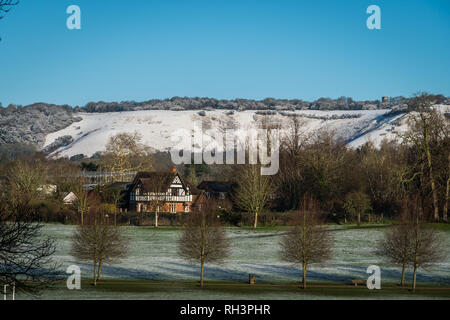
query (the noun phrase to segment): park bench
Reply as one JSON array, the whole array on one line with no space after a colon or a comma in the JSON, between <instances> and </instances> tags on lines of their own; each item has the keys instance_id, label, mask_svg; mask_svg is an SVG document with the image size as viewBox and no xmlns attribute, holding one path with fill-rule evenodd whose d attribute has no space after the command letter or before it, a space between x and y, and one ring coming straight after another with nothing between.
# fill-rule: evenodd
<instances>
[{"instance_id":1,"label":"park bench","mask_svg":"<svg viewBox=\"0 0 450 320\"><path fill-rule=\"evenodd\" d=\"M352 283L356 286L360 285L359 284L363 285L363 284L365 285L367 281L365 280L352 280Z\"/></svg>"}]
</instances>

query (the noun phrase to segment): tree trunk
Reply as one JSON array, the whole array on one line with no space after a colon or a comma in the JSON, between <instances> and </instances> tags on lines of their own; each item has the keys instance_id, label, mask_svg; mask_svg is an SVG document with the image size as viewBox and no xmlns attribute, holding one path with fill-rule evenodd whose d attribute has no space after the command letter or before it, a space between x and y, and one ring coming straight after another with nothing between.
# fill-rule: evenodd
<instances>
[{"instance_id":1,"label":"tree trunk","mask_svg":"<svg viewBox=\"0 0 450 320\"><path fill-rule=\"evenodd\" d=\"M302 278L302 283L303 289L306 289L307 284L306 281L307 268L306 264L303 264L302 269L303 269L302 271L303 275Z\"/></svg>"},{"instance_id":2,"label":"tree trunk","mask_svg":"<svg viewBox=\"0 0 450 320\"><path fill-rule=\"evenodd\" d=\"M254 225L254 229L258 228L257 227L258 217L258 212L255 212Z\"/></svg>"},{"instance_id":3,"label":"tree trunk","mask_svg":"<svg viewBox=\"0 0 450 320\"><path fill-rule=\"evenodd\" d=\"M430 166L430 176L432 191L433 196L434 212L434 219L435 221L439 221L439 216L438 199L437 192L435 183L434 179L432 175L432 170Z\"/></svg>"},{"instance_id":4,"label":"tree trunk","mask_svg":"<svg viewBox=\"0 0 450 320\"><path fill-rule=\"evenodd\" d=\"M97 282L97 277L96 279L97 273L96 275L97 267L97 263L94 263L94 276L93 278L94 282L94 286L96 286Z\"/></svg>"},{"instance_id":5,"label":"tree trunk","mask_svg":"<svg viewBox=\"0 0 450 320\"><path fill-rule=\"evenodd\" d=\"M202 258L201 265L201 274L200 285L202 289L204 285L204 261Z\"/></svg>"},{"instance_id":6,"label":"tree trunk","mask_svg":"<svg viewBox=\"0 0 450 320\"><path fill-rule=\"evenodd\" d=\"M443 212L443 220L446 222L448 222L448 204L449 200L450 186L450 176L447 180L446 191L444 207Z\"/></svg>"},{"instance_id":7,"label":"tree trunk","mask_svg":"<svg viewBox=\"0 0 450 320\"><path fill-rule=\"evenodd\" d=\"M416 278L417 270L417 266L414 266L413 278L412 291L415 292L416 286Z\"/></svg>"},{"instance_id":8,"label":"tree trunk","mask_svg":"<svg viewBox=\"0 0 450 320\"><path fill-rule=\"evenodd\" d=\"M357 226L360 227L361 221L361 215L359 212L357 215Z\"/></svg>"},{"instance_id":9,"label":"tree trunk","mask_svg":"<svg viewBox=\"0 0 450 320\"><path fill-rule=\"evenodd\" d=\"M402 266L402 270L401 281L401 285L403 288L405 281L405 271L406 267L405 262Z\"/></svg>"},{"instance_id":10,"label":"tree trunk","mask_svg":"<svg viewBox=\"0 0 450 320\"><path fill-rule=\"evenodd\" d=\"M84 223L84 214L83 210L80 211L81 219L81 224L83 227Z\"/></svg>"},{"instance_id":11,"label":"tree trunk","mask_svg":"<svg viewBox=\"0 0 450 320\"><path fill-rule=\"evenodd\" d=\"M114 226L117 227L117 210L115 207L114 216Z\"/></svg>"},{"instance_id":12,"label":"tree trunk","mask_svg":"<svg viewBox=\"0 0 450 320\"><path fill-rule=\"evenodd\" d=\"M98 267L97 277L97 281L100 281L101 274L102 268L102 264L103 263L99 262Z\"/></svg>"},{"instance_id":13,"label":"tree trunk","mask_svg":"<svg viewBox=\"0 0 450 320\"><path fill-rule=\"evenodd\" d=\"M433 171L431 154L429 144L428 138L428 134L425 134L425 148L429 173L429 177L431 185L433 199L434 213L434 219L435 221L439 221L438 196Z\"/></svg>"},{"instance_id":14,"label":"tree trunk","mask_svg":"<svg viewBox=\"0 0 450 320\"><path fill-rule=\"evenodd\" d=\"M155 212L155 228L158 228L158 220L159 216L158 212Z\"/></svg>"}]
</instances>

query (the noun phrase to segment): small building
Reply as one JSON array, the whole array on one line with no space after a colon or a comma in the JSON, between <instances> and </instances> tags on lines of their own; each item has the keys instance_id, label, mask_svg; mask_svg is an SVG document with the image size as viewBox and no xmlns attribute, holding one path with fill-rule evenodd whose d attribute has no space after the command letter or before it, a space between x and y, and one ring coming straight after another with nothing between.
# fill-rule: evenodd
<instances>
[{"instance_id":1,"label":"small building","mask_svg":"<svg viewBox=\"0 0 450 320\"><path fill-rule=\"evenodd\" d=\"M164 172L139 172L134 179L129 188L129 210L138 212L154 212L179 213L186 213L190 212L193 199L192 190L173 166L170 171Z\"/></svg>"},{"instance_id":2,"label":"small building","mask_svg":"<svg viewBox=\"0 0 450 320\"><path fill-rule=\"evenodd\" d=\"M198 185L196 188L205 192L207 196L213 196L218 200L223 200L227 198L228 198L229 191L230 193L232 187L231 183L227 182L213 181L204 181Z\"/></svg>"},{"instance_id":3,"label":"small building","mask_svg":"<svg viewBox=\"0 0 450 320\"><path fill-rule=\"evenodd\" d=\"M57 191L57 186L55 185L50 184L46 184L37 188L37 191L41 193L46 196L49 196L55 194Z\"/></svg>"},{"instance_id":4,"label":"small building","mask_svg":"<svg viewBox=\"0 0 450 320\"><path fill-rule=\"evenodd\" d=\"M229 195L232 189L232 183L228 182L214 181L204 181L198 185L196 188L202 192L198 197L195 202L195 206L199 208L208 200L206 199L212 199L216 202L219 209L230 209L232 206L232 202Z\"/></svg>"},{"instance_id":5,"label":"small building","mask_svg":"<svg viewBox=\"0 0 450 320\"><path fill-rule=\"evenodd\" d=\"M70 192L65 195L64 194L63 203L66 205L71 205L75 203L78 199L76 195L72 192Z\"/></svg>"}]
</instances>

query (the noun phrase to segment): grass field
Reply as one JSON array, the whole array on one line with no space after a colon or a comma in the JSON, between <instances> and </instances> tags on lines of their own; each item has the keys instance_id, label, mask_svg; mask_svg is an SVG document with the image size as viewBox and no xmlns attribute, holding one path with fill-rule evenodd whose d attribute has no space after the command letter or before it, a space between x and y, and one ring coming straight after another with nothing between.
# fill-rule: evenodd
<instances>
[{"instance_id":1,"label":"grass field","mask_svg":"<svg viewBox=\"0 0 450 320\"><path fill-rule=\"evenodd\" d=\"M203 291L195 285L199 275L199 266L189 264L180 258L177 252L177 243L181 230L176 228L122 227L130 241L131 250L128 257L118 264L103 267L103 280L108 282L93 288L89 283L92 272L92 265L75 261L70 255L70 239L75 227L51 224L45 226L45 233L56 238L57 242L56 260L61 263L62 273L69 266L75 264L82 268L83 289L79 291L70 291L61 285L52 290L45 291L40 298L45 299L224 299L322 299L349 298L374 299L399 299L450 298L448 290L420 290L414 294L395 286L400 280L400 269L386 263L374 254L374 250L386 227L382 225L366 225L360 228L349 225L342 226L330 225L329 227L334 237L334 256L328 263L321 265L312 265L308 273L308 280L314 285L343 286L333 288L313 287L304 291L293 285L299 282L302 270L297 266L282 262L279 258L279 241L286 228L265 228L254 230L247 228L229 228L228 233L232 240L232 254L225 264L217 265L206 265L205 278L209 285ZM450 246L446 246L448 260L436 265L433 269L420 270L418 276L418 285L433 287L450 287ZM381 267L382 286L386 289L379 291L370 291L364 287L360 288L346 287L354 279L367 279L366 268L371 265L377 265ZM450 243L450 230L438 225L437 232L441 233L447 243ZM251 286L246 285L250 273L256 275L256 283L263 286ZM408 269L407 282L412 278L412 272Z\"/></svg>"},{"instance_id":2,"label":"grass field","mask_svg":"<svg viewBox=\"0 0 450 320\"><path fill-rule=\"evenodd\" d=\"M263 299L267 300L346 299L390 299L394 300L417 299L450 299L450 291L442 288L423 286L418 288L415 293L410 292L408 288L392 287L384 287L380 290L369 290L362 286L357 287L347 286L336 286L324 284L313 284L305 290L300 288L298 284L289 284L277 285L263 284L252 286L240 283L220 282L207 282L202 290L197 283L185 282L168 283L152 282L148 283L135 281L125 282L118 280L110 280L99 283L95 288L90 281L83 281L81 290L68 291L63 283L54 288L46 291L41 298L46 299L55 299L76 300L80 299L101 300L129 299L138 300L158 299L171 300L196 300L200 299L207 300L227 299L232 300L254 300ZM22 300L33 298L21 296Z\"/></svg>"}]
</instances>

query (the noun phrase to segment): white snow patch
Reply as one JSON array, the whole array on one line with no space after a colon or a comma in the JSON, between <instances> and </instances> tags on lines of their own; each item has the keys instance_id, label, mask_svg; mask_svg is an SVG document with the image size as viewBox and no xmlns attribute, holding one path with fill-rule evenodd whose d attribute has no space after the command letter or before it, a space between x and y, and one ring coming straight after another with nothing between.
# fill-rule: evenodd
<instances>
[{"instance_id":1,"label":"white snow patch","mask_svg":"<svg viewBox=\"0 0 450 320\"><path fill-rule=\"evenodd\" d=\"M260 126L260 121L264 116L258 115L256 111L250 111L234 112L231 116L228 110L221 110L207 111L205 116L200 116L197 110L183 111L147 110L145 111L117 112L113 113L83 113L75 115L82 118L82 121L75 123L64 129L47 135L44 147L54 142L58 137L71 136L74 141L68 146L58 149L51 155L57 157L69 157L80 154L90 157L98 151L104 151L108 139L117 133L126 132L130 133L137 132L142 136L142 142L153 150L168 151L179 143L171 140L172 135L179 129L185 129L192 133L194 125L198 126L202 125L203 130L222 128L230 128L246 130ZM353 148L357 148L370 141L379 146L383 139L391 140L399 138L397 132L404 132L408 127L406 113L391 115L389 110L343 110L329 111L301 110L293 113L304 116L305 121L304 128L306 132L317 132L325 129L333 131ZM282 130L286 129L289 122L288 117L280 114L265 116L271 121L279 123ZM437 105L434 107L443 112L450 112L450 106L444 105ZM360 115L356 118L350 118L332 119L333 116L340 117L346 115Z\"/></svg>"}]
</instances>

